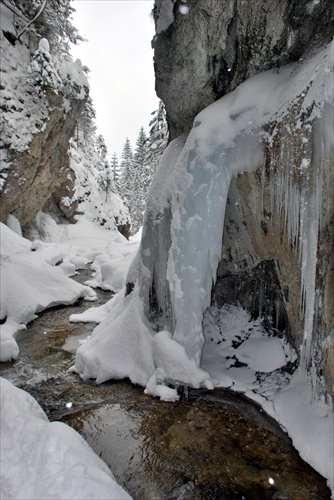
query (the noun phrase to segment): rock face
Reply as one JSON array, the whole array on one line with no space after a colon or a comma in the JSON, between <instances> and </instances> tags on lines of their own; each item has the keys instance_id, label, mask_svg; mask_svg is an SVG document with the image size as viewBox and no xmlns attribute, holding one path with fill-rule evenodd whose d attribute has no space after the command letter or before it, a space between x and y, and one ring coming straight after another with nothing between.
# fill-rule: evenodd
<instances>
[{"instance_id":1,"label":"rock face","mask_svg":"<svg viewBox=\"0 0 334 500\"><path fill-rule=\"evenodd\" d=\"M38 211L44 208L45 203L48 207L47 212L52 213L58 217L62 216L70 220L75 213L76 206L63 207L61 203L62 198L73 195L74 181L74 174L69 167L69 158L68 154L69 140L73 136L77 119L80 115L85 104L84 100L74 100L70 111L65 118L63 108L63 97L50 92L47 95L50 109L49 118L43 131L35 135L29 145L29 149L21 153L14 150L9 152L12 165L3 190L0 195L2 208L1 215L1 221L5 223L9 213L13 214L20 222L22 227L31 221Z\"/></svg>"},{"instance_id":2,"label":"rock face","mask_svg":"<svg viewBox=\"0 0 334 500\"><path fill-rule=\"evenodd\" d=\"M217 282L213 291L213 301L220 303L237 303L246 308L255 316L261 315L275 327L285 333L299 350L307 335L311 333L308 359L305 364L316 366L315 390L334 394L334 300L334 172L334 153L332 147L319 154L325 139L319 135L319 123L297 122L298 109L291 109L288 118L271 125L265 150L265 161L255 172L239 175L231 181L224 226L222 259L218 269ZM189 11L185 15L180 12L181 1L174 2L174 21L154 38L155 57L156 91L165 104L171 139L189 130L197 113L254 74L305 58L315 49L331 41L334 31L333 5L331 1L295 1L281 0L277 2L230 0L219 2L215 0L188 0ZM312 219L315 210L319 210L316 226L311 228L314 238L307 238L300 221ZM314 266L315 283L307 282L307 266ZM307 240L309 258L302 260ZM307 175L301 174L303 164L307 169ZM333 114L332 108L324 113Z\"/></svg>"},{"instance_id":3,"label":"rock face","mask_svg":"<svg viewBox=\"0 0 334 500\"><path fill-rule=\"evenodd\" d=\"M0 31L1 69L1 135L0 144L1 154L0 183L1 222L6 223L9 213L17 218L24 231L26 225L32 221L38 211L43 209L60 219L64 218L70 221L76 211L76 204L65 206L62 199L73 197L75 182L75 174L70 168L70 161L68 153L70 138L73 136L78 119L82 113L89 93L89 85L79 60L74 62L55 47L51 50L49 41L42 36L45 31L43 23L37 26L34 22L29 32L23 31L19 41L15 36L18 19L14 16L15 5L1 3L0 8L1 27ZM19 4L17 14L21 23L25 17ZM26 2L28 13L30 4Z\"/></svg>"},{"instance_id":4,"label":"rock face","mask_svg":"<svg viewBox=\"0 0 334 500\"><path fill-rule=\"evenodd\" d=\"M283 65L303 57L313 48L330 41L334 33L333 4L331 0L313 1L301 0L279 0L275 2L260 0L253 2L246 0L188 0L189 9L185 15L180 12L181 1L177 0L174 4L174 22L164 31L157 34L153 42L157 94L165 104L171 139L190 129L197 113L216 100L232 90L247 78L262 71ZM158 2L156 2L156 15L158 15Z\"/></svg>"}]
</instances>

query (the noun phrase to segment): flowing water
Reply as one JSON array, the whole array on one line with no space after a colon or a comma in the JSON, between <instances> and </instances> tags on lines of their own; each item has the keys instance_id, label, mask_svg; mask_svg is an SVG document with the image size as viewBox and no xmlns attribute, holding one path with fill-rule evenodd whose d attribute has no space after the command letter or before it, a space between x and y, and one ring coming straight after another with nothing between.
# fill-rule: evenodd
<instances>
[{"instance_id":1,"label":"flowing water","mask_svg":"<svg viewBox=\"0 0 334 500\"><path fill-rule=\"evenodd\" d=\"M3 363L0 368L0 374L31 393L39 402L51 420L60 420L75 428L110 467L116 478L136 500L171 500L258 499L288 500L329 499L331 495L324 479L299 457L290 440L276 422L251 401L239 394L217 389L213 391L194 390L174 403L163 402L145 395L142 388L125 381L112 381L98 386L92 381L83 381L68 370L73 363L73 355L62 348L68 336L79 338L90 333L95 325L68 322L69 315L83 311L91 304L81 301L72 306L55 308L45 312L30 324L26 332L20 332L17 338L20 348L20 357L16 363ZM111 297L111 293L99 291L99 305ZM87 274L82 272L79 281L87 280Z\"/></svg>"}]
</instances>

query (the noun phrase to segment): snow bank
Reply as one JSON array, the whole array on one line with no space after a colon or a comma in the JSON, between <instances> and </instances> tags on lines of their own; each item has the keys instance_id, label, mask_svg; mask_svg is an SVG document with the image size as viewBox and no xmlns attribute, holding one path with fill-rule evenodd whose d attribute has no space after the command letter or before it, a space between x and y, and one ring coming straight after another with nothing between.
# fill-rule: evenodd
<instances>
[{"instance_id":1,"label":"snow bank","mask_svg":"<svg viewBox=\"0 0 334 500\"><path fill-rule=\"evenodd\" d=\"M117 254L117 249L113 248L106 248L106 251L96 257L91 267L96 271L94 279L86 282L87 285L94 287L99 287L105 290L109 290L117 293L125 287L126 281L126 276L130 265L138 250L138 244L134 243L133 245L124 245L122 249L123 251Z\"/></svg>"},{"instance_id":2,"label":"snow bank","mask_svg":"<svg viewBox=\"0 0 334 500\"><path fill-rule=\"evenodd\" d=\"M73 303L81 297L94 300L96 294L91 288L82 285L66 277L60 268L53 265L62 259L62 253L56 248L47 246L40 242L31 242L19 236L2 223L0 227L1 235L1 278L0 317L2 321L0 328L1 361L7 361L18 357L18 347L13 337L18 330L25 329L26 324L35 318L37 313L47 308L61 304L68 304Z\"/></svg>"},{"instance_id":3,"label":"snow bank","mask_svg":"<svg viewBox=\"0 0 334 500\"><path fill-rule=\"evenodd\" d=\"M154 370L154 363L152 353L152 339L153 333L147 320L144 315L142 302L139 296L138 290L134 290L130 295L124 296L124 290L118 296L117 300L112 299L109 315L93 332L92 336L87 339L78 349L73 370L79 373L83 379L94 378L100 383L113 378L118 379L129 377L131 382L145 386ZM100 331L109 333L100 335ZM117 350L117 359L113 356Z\"/></svg>"},{"instance_id":4,"label":"snow bank","mask_svg":"<svg viewBox=\"0 0 334 500\"><path fill-rule=\"evenodd\" d=\"M51 499L64 500L73 499L82 500L127 499L131 498L122 487L117 484L111 472L103 461L97 456L79 434L65 424L57 422L50 423L42 409L34 398L27 393L15 387L9 382L0 377L1 392L1 498L11 499L44 500Z\"/></svg>"},{"instance_id":5,"label":"snow bank","mask_svg":"<svg viewBox=\"0 0 334 500\"><path fill-rule=\"evenodd\" d=\"M4 322L0 326L0 334L1 362L17 358L19 350L14 337L16 332L26 328L26 324L35 318L37 313L47 308L62 304L70 304L82 297L89 301L96 301L96 294L90 286L116 290L124 286L127 269L131 260L137 251L139 242L130 242L117 231L111 231L97 225L82 216L78 216L76 224L57 224L49 215L39 212L36 217L36 238L43 237L44 241L36 239L32 242L18 235L19 229L13 218L9 221L15 232L4 225L0 225L1 239L0 255L1 259L1 276L0 319ZM88 284L82 285L68 277L77 273L77 269L81 269L90 265L96 276ZM101 316L97 322L101 321L109 311L108 306L101 306ZM102 264L110 272L105 276Z\"/></svg>"},{"instance_id":6,"label":"snow bank","mask_svg":"<svg viewBox=\"0 0 334 500\"><path fill-rule=\"evenodd\" d=\"M275 395L273 402L276 415L274 416L287 431L292 440L295 447L299 452L302 458L307 462L328 480L328 485L332 492L332 498L334 498L334 417L332 406L322 398L320 399L314 399L313 392L306 373L299 369L293 376L289 385L283 390Z\"/></svg>"}]
</instances>

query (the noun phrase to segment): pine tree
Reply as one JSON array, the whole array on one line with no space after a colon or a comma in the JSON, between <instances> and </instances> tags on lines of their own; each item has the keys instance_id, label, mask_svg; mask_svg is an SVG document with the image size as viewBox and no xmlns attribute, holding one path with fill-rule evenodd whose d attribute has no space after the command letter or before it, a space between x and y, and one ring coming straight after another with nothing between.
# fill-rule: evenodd
<instances>
[{"instance_id":1,"label":"pine tree","mask_svg":"<svg viewBox=\"0 0 334 500\"><path fill-rule=\"evenodd\" d=\"M83 138L83 146L90 141L96 132L96 127L94 121L96 114L91 97L88 97L87 101L86 101L84 109L77 123L77 128L76 132L77 142L79 141L79 137ZM82 131L82 135L80 134Z\"/></svg>"},{"instance_id":2,"label":"pine tree","mask_svg":"<svg viewBox=\"0 0 334 500\"><path fill-rule=\"evenodd\" d=\"M150 174L152 178L159 163L161 157L168 144L169 135L165 108L164 104L160 99L158 109L151 113L152 118L149 124L150 125L150 129L147 146L148 155L147 158L147 162L150 167Z\"/></svg>"},{"instance_id":3,"label":"pine tree","mask_svg":"<svg viewBox=\"0 0 334 500\"><path fill-rule=\"evenodd\" d=\"M28 70L28 72L32 74L31 85L32 83L38 92L48 87L58 94L58 90L62 89L62 81L53 62L53 59L50 53L50 48L48 40L44 38L42 38L30 64Z\"/></svg>"},{"instance_id":4,"label":"pine tree","mask_svg":"<svg viewBox=\"0 0 334 500\"><path fill-rule=\"evenodd\" d=\"M124 198L124 202L129 206L129 200L132 188L132 183L131 185L133 174L132 170L133 168L133 154L131 144L129 138L126 138L121 157L121 167L120 184L121 192Z\"/></svg>"},{"instance_id":5,"label":"pine tree","mask_svg":"<svg viewBox=\"0 0 334 500\"><path fill-rule=\"evenodd\" d=\"M120 183L120 175L121 177L120 167L118 163L118 159L116 153L114 152L111 158L111 169L113 178L113 182L114 186L116 192L119 193L121 192Z\"/></svg>"},{"instance_id":6,"label":"pine tree","mask_svg":"<svg viewBox=\"0 0 334 500\"><path fill-rule=\"evenodd\" d=\"M143 223L143 216L145 205L147 185L149 181L149 169L146 162L147 156L147 137L143 127L141 127L136 143L133 166L133 177L131 183L131 196L129 202L129 207L132 223L132 232L133 234L137 232Z\"/></svg>"},{"instance_id":7,"label":"pine tree","mask_svg":"<svg viewBox=\"0 0 334 500\"><path fill-rule=\"evenodd\" d=\"M18 40L29 30L30 40L35 43L34 51L37 47L40 38L47 38L51 48L51 53L56 53L70 56L70 43L75 44L83 40L78 31L72 24L71 19L75 10L70 4L72 0L1 0L17 14L16 21L16 36Z\"/></svg>"},{"instance_id":8,"label":"pine tree","mask_svg":"<svg viewBox=\"0 0 334 500\"><path fill-rule=\"evenodd\" d=\"M109 192L114 191L113 178L112 171L108 163L109 162L106 162L103 170L100 170L100 173L98 177L98 183L102 192L105 192L105 201L107 201L108 195Z\"/></svg>"},{"instance_id":9,"label":"pine tree","mask_svg":"<svg viewBox=\"0 0 334 500\"><path fill-rule=\"evenodd\" d=\"M108 168L109 166L107 159L107 152L108 154L107 148L104 137L100 134L96 137L95 146L95 148L101 161L99 163L96 167L100 170L104 170L106 168L106 164L108 164Z\"/></svg>"}]
</instances>

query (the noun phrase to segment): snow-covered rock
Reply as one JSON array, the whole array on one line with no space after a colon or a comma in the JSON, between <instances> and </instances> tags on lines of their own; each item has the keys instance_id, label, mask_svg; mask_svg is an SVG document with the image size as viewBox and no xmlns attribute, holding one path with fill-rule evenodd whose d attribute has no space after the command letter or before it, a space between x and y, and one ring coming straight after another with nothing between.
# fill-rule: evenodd
<instances>
[{"instance_id":1,"label":"snow-covered rock","mask_svg":"<svg viewBox=\"0 0 334 500\"><path fill-rule=\"evenodd\" d=\"M72 179L68 179L69 158L68 153L69 141L72 136L88 95L89 84L81 68L81 78L70 67L76 64L66 58L58 65L59 56L50 53L50 44L45 38L41 38L39 47L34 51L34 37L24 33L21 40L13 43L15 21L13 12L2 3L0 7L1 31L1 100L2 104L1 123L1 164L0 179L1 221L6 223L8 214L13 214L19 220L22 227L29 222L55 191L61 187L62 195L71 193L73 189ZM12 38L7 33L13 33Z\"/></svg>"}]
</instances>

